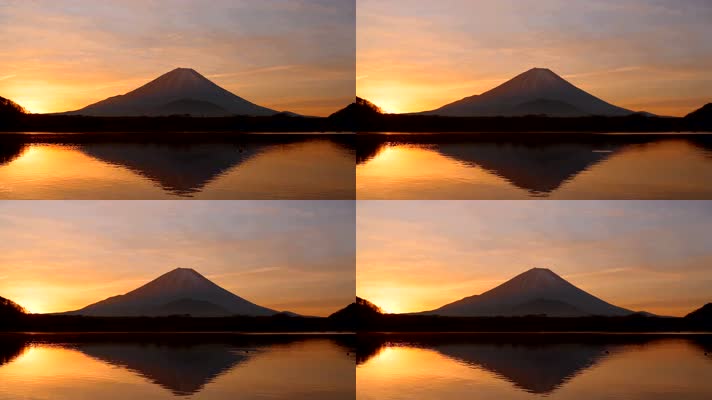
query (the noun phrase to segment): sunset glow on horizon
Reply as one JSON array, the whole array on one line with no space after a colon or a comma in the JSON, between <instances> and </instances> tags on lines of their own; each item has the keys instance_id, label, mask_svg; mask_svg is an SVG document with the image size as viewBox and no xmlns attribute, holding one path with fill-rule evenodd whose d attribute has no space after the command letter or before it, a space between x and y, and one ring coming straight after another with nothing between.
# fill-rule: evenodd
<instances>
[{"instance_id":1,"label":"sunset glow on horizon","mask_svg":"<svg viewBox=\"0 0 712 400\"><path fill-rule=\"evenodd\" d=\"M580 88L610 103L636 111L645 111L667 116L683 116L712 101L712 45L708 39L712 34L712 3L702 0L630 0L618 1L552 0L488 1L446 0L439 2L401 0L389 1L363 0L357 2L357 95L374 103L387 112L402 113L432 110L465 97L481 94L534 67L548 68Z\"/></svg>"},{"instance_id":2,"label":"sunset glow on horizon","mask_svg":"<svg viewBox=\"0 0 712 400\"><path fill-rule=\"evenodd\" d=\"M281 311L285 310L305 315L326 316L354 301L354 211L352 202L250 201L196 201L2 201L0 205L0 296L10 299L33 313L44 313L72 311L115 295L125 294L176 268L192 268L220 286L256 304Z\"/></svg>"},{"instance_id":3,"label":"sunset glow on horizon","mask_svg":"<svg viewBox=\"0 0 712 400\"><path fill-rule=\"evenodd\" d=\"M32 113L47 113L73 111L113 96L125 94L178 67L192 68L227 90L251 102L279 111L290 111L306 115L326 116L352 102L355 88L355 6L353 0L212 1L209 5L202 1L188 0L146 2L133 0L93 2L89 1L58 2L43 0L30 2L11 0L0 4L0 95L19 104Z\"/></svg>"},{"instance_id":4,"label":"sunset glow on horizon","mask_svg":"<svg viewBox=\"0 0 712 400\"><path fill-rule=\"evenodd\" d=\"M663 201L359 201L357 208L357 295L392 313L416 312L431 310L468 296L481 294L534 267L549 268L574 285L612 304L636 311L647 311L661 315L682 316L710 302L712 243L707 232L712 220L712 206L707 202Z\"/></svg>"}]
</instances>

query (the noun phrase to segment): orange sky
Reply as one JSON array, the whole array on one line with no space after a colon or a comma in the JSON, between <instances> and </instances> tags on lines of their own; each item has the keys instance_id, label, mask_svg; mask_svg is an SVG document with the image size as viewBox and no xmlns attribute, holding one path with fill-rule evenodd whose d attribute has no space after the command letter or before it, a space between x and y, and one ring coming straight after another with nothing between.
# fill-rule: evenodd
<instances>
[{"instance_id":1,"label":"orange sky","mask_svg":"<svg viewBox=\"0 0 712 400\"><path fill-rule=\"evenodd\" d=\"M287 201L1 201L0 206L0 296L7 298L36 313L71 311L115 295L124 294L178 267L192 268L224 288L259 305L278 310L287 310L307 315L326 316L349 304L354 299L354 202L344 201L311 202Z\"/></svg>"},{"instance_id":2,"label":"orange sky","mask_svg":"<svg viewBox=\"0 0 712 400\"><path fill-rule=\"evenodd\" d=\"M423 0L359 0L357 6L357 94L375 103L388 112L413 112L430 110L465 97L482 93L533 67L549 68L589 93L622 107L665 115L682 116L712 101L712 23L712 3L706 0L601 0L504 0L492 1L446 0L435 2Z\"/></svg>"},{"instance_id":3,"label":"orange sky","mask_svg":"<svg viewBox=\"0 0 712 400\"><path fill-rule=\"evenodd\" d=\"M156 1L122 0L61 2L46 0L28 2L11 0L0 5L0 96L11 99L34 113L58 112L78 109L108 97L126 93L177 67L193 68L226 89L252 102L281 111L286 110L309 115L328 115L353 101L355 58L354 4L352 0L211 1L208 8L203 0L162 0Z\"/></svg>"},{"instance_id":4,"label":"orange sky","mask_svg":"<svg viewBox=\"0 0 712 400\"><path fill-rule=\"evenodd\" d=\"M682 316L712 301L712 270L708 267L712 261L712 241L708 234L712 218L712 206L709 202L659 201L359 201L357 207L357 294L390 312L413 312L431 310L465 297L482 293L533 267L549 268L583 290L618 306L661 314Z\"/></svg>"}]
</instances>

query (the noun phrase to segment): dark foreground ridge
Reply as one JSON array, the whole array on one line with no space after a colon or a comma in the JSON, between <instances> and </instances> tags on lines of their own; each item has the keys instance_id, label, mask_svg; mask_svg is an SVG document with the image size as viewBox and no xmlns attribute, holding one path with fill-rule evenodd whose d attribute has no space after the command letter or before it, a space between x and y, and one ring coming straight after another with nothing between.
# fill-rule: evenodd
<instances>
[{"instance_id":1,"label":"dark foreground ridge","mask_svg":"<svg viewBox=\"0 0 712 400\"><path fill-rule=\"evenodd\" d=\"M708 304L684 317L661 317L646 313L635 313L623 316L601 316L559 317L540 315L472 317L412 314L389 314L377 312L367 312L352 307L353 320L359 321L354 323L353 330L359 332L526 332L707 332L712 331L712 305Z\"/></svg>"},{"instance_id":2,"label":"dark foreground ridge","mask_svg":"<svg viewBox=\"0 0 712 400\"><path fill-rule=\"evenodd\" d=\"M363 99L357 98L355 102L327 117L306 117L284 112L268 116L235 116L201 117L178 114L163 116L115 116L107 117L72 115L27 114L21 109L6 107L6 112L0 112L0 132L132 132L137 133L160 132L193 132L200 133L215 132L232 133L271 132L409 132L435 133L439 132L496 133L547 133L558 132L573 136L577 133L640 132L712 132L712 103L684 117L661 117L638 113L625 116L597 116L553 117L545 115L466 117L456 117L435 115L383 114L379 107Z\"/></svg>"},{"instance_id":3,"label":"dark foreground ridge","mask_svg":"<svg viewBox=\"0 0 712 400\"><path fill-rule=\"evenodd\" d=\"M379 112L377 107L353 106L345 112L339 115L340 121L351 126L352 130L359 132L415 132L432 133L439 132L540 133L545 132L588 133L628 132L632 133L647 132L712 132L712 106L708 105L684 117L662 117L639 113L620 116L588 116L554 117L543 114L531 114L519 116L476 116L470 117L415 114L386 114Z\"/></svg>"},{"instance_id":4,"label":"dark foreground ridge","mask_svg":"<svg viewBox=\"0 0 712 400\"><path fill-rule=\"evenodd\" d=\"M452 332L673 332L712 332L712 317L709 311L712 306L707 305L683 318L675 317L660 317L637 313L627 316L550 317L539 315L531 315L515 317L452 317L433 315L384 314L378 307L363 299L358 300L328 317L300 317L282 313L273 316L255 317L238 316L226 317L193 317L181 315L158 317L94 317L67 315L29 314L12 312L10 318L6 313L0 320L0 332L246 332Z\"/></svg>"}]
</instances>

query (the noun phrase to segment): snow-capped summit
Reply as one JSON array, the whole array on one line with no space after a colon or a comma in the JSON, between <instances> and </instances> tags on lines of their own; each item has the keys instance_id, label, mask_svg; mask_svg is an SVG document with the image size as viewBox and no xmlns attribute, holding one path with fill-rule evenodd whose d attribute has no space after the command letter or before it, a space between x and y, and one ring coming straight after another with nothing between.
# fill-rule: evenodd
<instances>
[{"instance_id":1,"label":"snow-capped summit","mask_svg":"<svg viewBox=\"0 0 712 400\"><path fill-rule=\"evenodd\" d=\"M437 109L421 113L428 115L457 116L515 116L544 114L550 116L568 117L592 115L611 116L619 116L632 115L633 111L618 107L608 103L578 88L547 68L533 68L519 75L497 87L480 95L470 96Z\"/></svg>"},{"instance_id":2,"label":"snow-capped summit","mask_svg":"<svg viewBox=\"0 0 712 400\"><path fill-rule=\"evenodd\" d=\"M112 97L79 110L66 113L72 115L103 116L162 116L178 114L189 114L195 116L227 116L234 115L267 116L274 115L279 112L252 103L222 88L191 68L177 68L126 94Z\"/></svg>"}]
</instances>

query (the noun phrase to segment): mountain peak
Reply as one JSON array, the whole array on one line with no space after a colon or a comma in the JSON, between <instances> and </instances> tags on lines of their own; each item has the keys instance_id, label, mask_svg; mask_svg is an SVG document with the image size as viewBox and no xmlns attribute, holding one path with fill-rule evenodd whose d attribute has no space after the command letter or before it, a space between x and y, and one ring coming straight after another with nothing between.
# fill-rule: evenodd
<instances>
[{"instance_id":1,"label":"mountain peak","mask_svg":"<svg viewBox=\"0 0 712 400\"><path fill-rule=\"evenodd\" d=\"M539 67L534 67L524 73L526 74L535 74L533 73L540 74L549 74L558 75L548 68Z\"/></svg>"},{"instance_id":2,"label":"mountain peak","mask_svg":"<svg viewBox=\"0 0 712 400\"><path fill-rule=\"evenodd\" d=\"M185 273L196 274L202 276L202 275L192 268L188 268L178 267L167 273L165 274L180 273Z\"/></svg>"}]
</instances>

